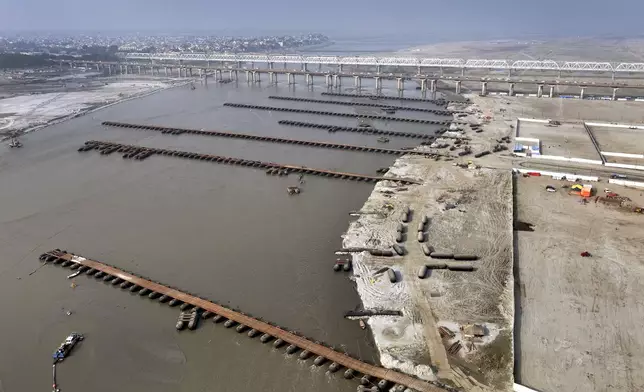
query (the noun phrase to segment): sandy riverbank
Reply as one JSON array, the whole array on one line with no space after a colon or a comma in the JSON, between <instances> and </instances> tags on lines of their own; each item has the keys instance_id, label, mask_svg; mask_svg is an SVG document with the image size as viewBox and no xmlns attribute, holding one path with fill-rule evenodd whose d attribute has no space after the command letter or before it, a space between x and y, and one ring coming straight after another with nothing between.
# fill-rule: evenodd
<instances>
[{"instance_id":1,"label":"sandy riverbank","mask_svg":"<svg viewBox=\"0 0 644 392\"><path fill-rule=\"evenodd\" d=\"M403 156L396 161L387 175L417 178L422 184L408 187L397 187L394 183L379 182L362 209L363 215L351 224L344 238L344 248L359 247L390 249L396 242L397 229L404 207L410 207L414 216L407 226L406 238L400 245L407 249L403 257L377 257L365 252L353 256L355 281L365 309L402 310L403 317L383 316L371 317L368 322L381 356L382 366L401 370L427 380L436 380L468 390L492 389L500 391L512 389L513 342L512 211L512 186L510 171L475 168L462 168L454 163L467 163L468 159L442 160L437 161L415 156ZM429 222L426 232L427 244L439 251L479 255L475 272L434 270L426 280L417 278L418 270L432 259L424 255L417 239L417 225L427 215ZM466 139L475 153L489 148L494 139L505 135L506 130L487 129L482 133L475 133L468 128L451 134ZM464 336L460 328L475 323L485 326L485 336L473 339ZM465 120L471 123L481 123L481 112L475 105L457 107L470 113ZM379 272L387 266L399 272L399 282L391 284L386 273ZM455 334L450 338L440 337L438 326L446 327ZM450 354L447 349L459 340L464 347L456 353ZM437 143L453 143L454 139L439 139ZM434 150L430 147L422 146L417 148Z\"/></svg>"},{"instance_id":2,"label":"sandy riverbank","mask_svg":"<svg viewBox=\"0 0 644 392\"><path fill-rule=\"evenodd\" d=\"M39 94L20 95L0 100L0 132L21 132L26 133L102 109L112 105L139 98L167 89L191 83L193 79L142 79L106 78L101 80L105 85L93 88L89 88L85 91L58 92Z\"/></svg>"}]
</instances>

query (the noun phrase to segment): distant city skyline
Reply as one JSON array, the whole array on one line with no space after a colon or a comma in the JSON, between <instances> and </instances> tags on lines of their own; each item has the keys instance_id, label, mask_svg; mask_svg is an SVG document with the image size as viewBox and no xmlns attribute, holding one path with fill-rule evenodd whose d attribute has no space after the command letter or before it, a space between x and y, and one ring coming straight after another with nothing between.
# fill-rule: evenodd
<instances>
[{"instance_id":1,"label":"distant city skyline","mask_svg":"<svg viewBox=\"0 0 644 392\"><path fill-rule=\"evenodd\" d=\"M164 32L183 33L199 31L233 35L317 32L334 37L349 35L375 36L392 34L396 36L412 35L427 42L461 40L487 39L533 35L552 37L597 36L626 36L641 35L640 16L644 11L644 3L640 0L615 0L609 3L592 0L545 0L526 2L515 0L497 0L490 2L475 0L446 1L426 0L405 0L393 2L359 0L347 1L334 0L293 2L284 0L231 2L212 3L205 0L186 2L162 0L113 0L109 1L71 0L56 2L41 0L0 0L0 31L75 31L86 30L106 32L117 31Z\"/></svg>"}]
</instances>

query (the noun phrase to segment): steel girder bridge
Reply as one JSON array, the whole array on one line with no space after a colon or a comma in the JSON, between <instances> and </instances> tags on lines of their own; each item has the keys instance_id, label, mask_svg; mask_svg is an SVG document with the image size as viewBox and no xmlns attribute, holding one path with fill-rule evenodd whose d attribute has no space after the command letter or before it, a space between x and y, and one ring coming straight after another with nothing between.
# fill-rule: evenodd
<instances>
[{"instance_id":1,"label":"steel girder bridge","mask_svg":"<svg viewBox=\"0 0 644 392\"><path fill-rule=\"evenodd\" d=\"M524 60L512 61L504 60L476 59L440 58L392 57L354 56L314 56L267 54L237 54L215 53L174 53L125 53L120 56L126 60L191 61L205 61L247 63L280 63L303 64L340 65L389 66L469 69L518 70L553 71L611 73L644 73L644 63L620 63L580 61Z\"/></svg>"}]
</instances>

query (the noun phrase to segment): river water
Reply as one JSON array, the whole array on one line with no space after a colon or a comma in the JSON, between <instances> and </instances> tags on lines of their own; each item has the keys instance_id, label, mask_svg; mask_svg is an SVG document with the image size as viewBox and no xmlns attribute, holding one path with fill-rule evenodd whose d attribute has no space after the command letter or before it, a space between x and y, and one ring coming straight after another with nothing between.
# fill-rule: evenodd
<instances>
[{"instance_id":1,"label":"river water","mask_svg":"<svg viewBox=\"0 0 644 392\"><path fill-rule=\"evenodd\" d=\"M239 309L376 363L377 355L367 331L361 330L356 322L343 319L343 313L360 303L347 273L333 273L334 251L341 246L341 236L350 221L349 211L360 209L374 185L308 176L300 196L287 196L285 187L297 184L297 177L269 177L261 170L160 156L141 161L124 160L117 154L78 153L76 149L86 140L105 140L370 174L394 161L393 156L187 135L173 136L153 132L102 127L100 122L105 120L234 131L274 136L378 146L377 136L280 126L276 121L286 119L356 126L356 119L222 107L224 101L347 112L355 111L352 107L269 100L268 95L286 95L340 100L344 98L320 96L323 80L318 78L313 89L298 85L197 84L197 90L181 87L130 101L27 135L21 150L0 146L0 310L4 318L0 328L0 392L45 390L51 382L51 353L72 330L87 335L73 355L58 366L58 381L63 391L322 391L354 391L356 384L299 359L207 321L196 331L177 332L174 327L179 311L83 276L73 279L79 286L71 288L67 270L46 266L38 270L38 254L57 247L119 267ZM438 127L374 121L376 128L431 133ZM392 138L387 147L413 146L419 139ZM398 111L396 117L437 118L426 114ZM425 103L410 102L410 106L433 107ZM406 95L418 95L412 89Z\"/></svg>"}]
</instances>

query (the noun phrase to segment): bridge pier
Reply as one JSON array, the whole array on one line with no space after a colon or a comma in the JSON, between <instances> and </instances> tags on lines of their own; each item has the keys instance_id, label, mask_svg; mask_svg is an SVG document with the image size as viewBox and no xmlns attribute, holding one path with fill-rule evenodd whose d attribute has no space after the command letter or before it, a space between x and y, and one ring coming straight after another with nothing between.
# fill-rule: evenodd
<instances>
[{"instance_id":1,"label":"bridge pier","mask_svg":"<svg viewBox=\"0 0 644 392\"><path fill-rule=\"evenodd\" d=\"M341 73L343 72L343 64L339 64L338 67L338 72Z\"/></svg>"},{"instance_id":2,"label":"bridge pier","mask_svg":"<svg viewBox=\"0 0 644 392\"><path fill-rule=\"evenodd\" d=\"M580 93L580 99L582 99L583 101L585 93L585 89L586 88L582 87Z\"/></svg>"},{"instance_id":3,"label":"bridge pier","mask_svg":"<svg viewBox=\"0 0 644 392\"><path fill-rule=\"evenodd\" d=\"M427 79L421 79L421 91L424 92L427 90Z\"/></svg>"},{"instance_id":4,"label":"bridge pier","mask_svg":"<svg viewBox=\"0 0 644 392\"><path fill-rule=\"evenodd\" d=\"M430 81L430 90L433 94L434 93L437 91L437 80L433 79L431 80Z\"/></svg>"},{"instance_id":5,"label":"bridge pier","mask_svg":"<svg viewBox=\"0 0 644 392\"><path fill-rule=\"evenodd\" d=\"M336 74L335 76L334 74L334 83L335 87L341 87L342 83L342 79L340 75Z\"/></svg>"},{"instance_id":6,"label":"bridge pier","mask_svg":"<svg viewBox=\"0 0 644 392\"><path fill-rule=\"evenodd\" d=\"M332 85L332 76L330 74L326 74L328 75L325 75L325 83L327 87L331 87Z\"/></svg>"},{"instance_id":7,"label":"bridge pier","mask_svg":"<svg viewBox=\"0 0 644 392\"><path fill-rule=\"evenodd\" d=\"M236 70L232 71L234 70L229 70L229 79L232 80L237 80L237 72Z\"/></svg>"},{"instance_id":8,"label":"bridge pier","mask_svg":"<svg viewBox=\"0 0 644 392\"><path fill-rule=\"evenodd\" d=\"M313 84L313 77L312 75L307 73L305 76L306 82L307 85L312 86Z\"/></svg>"},{"instance_id":9,"label":"bridge pier","mask_svg":"<svg viewBox=\"0 0 644 392\"><path fill-rule=\"evenodd\" d=\"M381 72L381 65L379 64L377 65L376 66L376 73L380 74Z\"/></svg>"},{"instance_id":10,"label":"bridge pier","mask_svg":"<svg viewBox=\"0 0 644 392\"><path fill-rule=\"evenodd\" d=\"M514 96L515 85L514 83L510 83L509 86L508 92L508 96Z\"/></svg>"},{"instance_id":11,"label":"bridge pier","mask_svg":"<svg viewBox=\"0 0 644 392\"><path fill-rule=\"evenodd\" d=\"M538 85L537 96L538 98L542 98L543 94L543 88L544 86L542 85Z\"/></svg>"},{"instance_id":12,"label":"bridge pier","mask_svg":"<svg viewBox=\"0 0 644 392\"><path fill-rule=\"evenodd\" d=\"M361 77L359 76L354 76L354 85L356 89L361 89Z\"/></svg>"},{"instance_id":13,"label":"bridge pier","mask_svg":"<svg viewBox=\"0 0 644 392\"><path fill-rule=\"evenodd\" d=\"M375 78L376 84L376 88L377 90L381 90L382 88L382 81L381 77L377 76Z\"/></svg>"},{"instance_id":14,"label":"bridge pier","mask_svg":"<svg viewBox=\"0 0 644 392\"><path fill-rule=\"evenodd\" d=\"M618 88L613 88L612 99L612 101L616 101L616 96Z\"/></svg>"},{"instance_id":15,"label":"bridge pier","mask_svg":"<svg viewBox=\"0 0 644 392\"><path fill-rule=\"evenodd\" d=\"M272 70L274 67L274 63L272 62L268 62L268 68Z\"/></svg>"},{"instance_id":16,"label":"bridge pier","mask_svg":"<svg viewBox=\"0 0 644 392\"><path fill-rule=\"evenodd\" d=\"M138 73L140 76L141 72L141 66L138 66Z\"/></svg>"},{"instance_id":17,"label":"bridge pier","mask_svg":"<svg viewBox=\"0 0 644 392\"><path fill-rule=\"evenodd\" d=\"M216 81L221 81L223 78L223 71L220 69L216 69L215 72L215 77Z\"/></svg>"},{"instance_id":18,"label":"bridge pier","mask_svg":"<svg viewBox=\"0 0 644 392\"><path fill-rule=\"evenodd\" d=\"M253 71L253 82L257 83L261 82L261 72L255 71Z\"/></svg>"},{"instance_id":19,"label":"bridge pier","mask_svg":"<svg viewBox=\"0 0 644 392\"><path fill-rule=\"evenodd\" d=\"M291 73L287 73L287 85L295 84L295 78L293 74Z\"/></svg>"},{"instance_id":20,"label":"bridge pier","mask_svg":"<svg viewBox=\"0 0 644 392\"><path fill-rule=\"evenodd\" d=\"M397 88L399 91L403 91L404 89L404 78L399 78L401 77L397 78Z\"/></svg>"},{"instance_id":21,"label":"bridge pier","mask_svg":"<svg viewBox=\"0 0 644 392\"><path fill-rule=\"evenodd\" d=\"M487 96L487 82L482 82L481 85L481 95L483 96Z\"/></svg>"},{"instance_id":22,"label":"bridge pier","mask_svg":"<svg viewBox=\"0 0 644 392\"><path fill-rule=\"evenodd\" d=\"M168 67L164 67L164 71L166 78L168 75Z\"/></svg>"},{"instance_id":23,"label":"bridge pier","mask_svg":"<svg viewBox=\"0 0 644 392\"><path fill-rule=\"evenodd\" d=\"M550 98L553 98L554 96L554 87L552 84L549 89Z\"/></svg>"},{"instance_id":24,"label":"bridge pier","mask_svg":"<svg viewBox=\"0 0 644 392\"><path fill-rule=\"evenodd\" d=\"M307 72L308 70L308 64L306 63L302 63L302 71Z\"/></svg>"},{"instance_id":25,"label":"bridge pier","mask_svg":"<svg viewBox=\"0 0 644 392\"><path fill-rule=\"evenodd\" d=\"M455 90L456 94L460 94L461 92L461 88L462 82L460 81L456 81L456 86Z\"/></svg>"},{"instance_id":26,"label":"bridge pier","mask_svg":"<svg viewBox=\"0 0 644 392\"><path fill-rule=\"evenodd\" d=\"M251 71L247 70L246 73L246 79L247 83L250 83L251 79Z\"/></svg>"}]
</instances>

